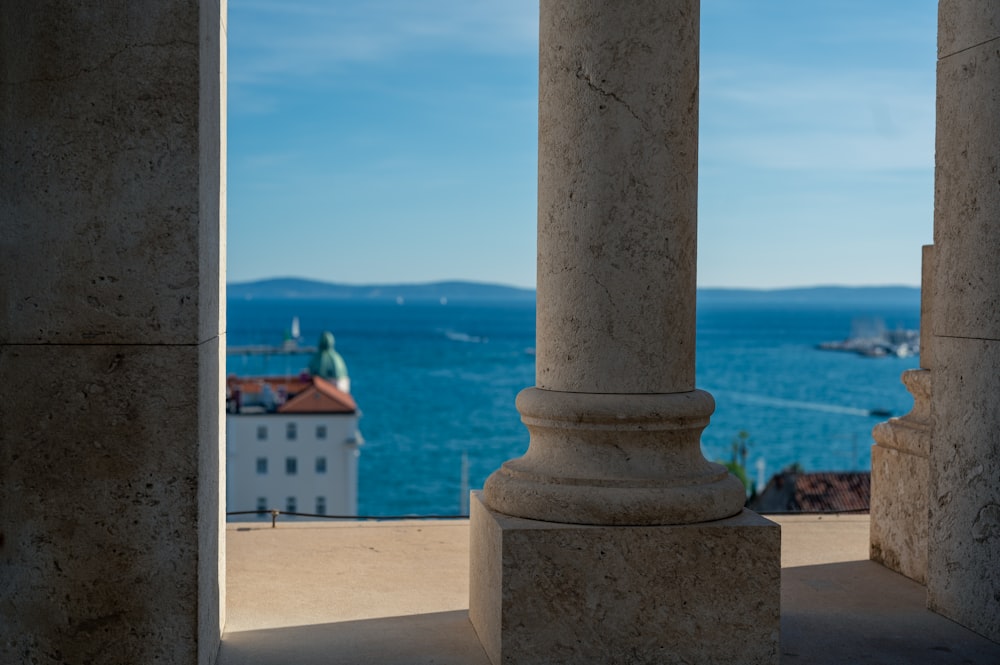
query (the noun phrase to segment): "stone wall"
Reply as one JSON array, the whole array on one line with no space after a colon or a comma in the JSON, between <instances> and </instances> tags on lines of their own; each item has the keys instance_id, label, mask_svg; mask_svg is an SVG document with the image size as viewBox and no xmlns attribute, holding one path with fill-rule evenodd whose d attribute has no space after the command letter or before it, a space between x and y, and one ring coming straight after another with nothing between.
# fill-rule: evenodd
<instances>
[{"instance_id":1,"label":"stone wall","mask_svg":"<svg viewBox=\"0 0 1000 665\"><path fill-rule=\"evenodd\" d=\"M222 626L224 581L220 459L224 301L224 2L146 0L124 3L15 0L0 7L0 377L0 663L211 663L215 658Z\"/></svg>"},{"instance_id":2,"label":"stone wall","mask_svg":"<svg viewBox=\"0 0 1000 665\"><path fill-rule=\"evenodd\" d=\"M931 399L935 360L933 327L934 305L934 246L930 245L923 248L921 309L920 368L904 372L901 379L913 397L914 405L910 413L876 425L872 433L876 445L872 447L870 558L922 584L926 584L929 474L929 452L932 434Z\"/></svg>"},{"instance_id":3,"label":"stone wall","mask_svg":"<svg viewBox=\"0 0 1000 665\"><path fill-rule=\"evenodd\" d=\"M928 603L933 610L1000 642L1000 399L1000 201L1000 4L989 0L941 0L939 7L939 43L935 197L935 290L939 295L934 318L935 358L932 416L934 427L930 453L928 563Z\"/></svg>"}]
</instances>

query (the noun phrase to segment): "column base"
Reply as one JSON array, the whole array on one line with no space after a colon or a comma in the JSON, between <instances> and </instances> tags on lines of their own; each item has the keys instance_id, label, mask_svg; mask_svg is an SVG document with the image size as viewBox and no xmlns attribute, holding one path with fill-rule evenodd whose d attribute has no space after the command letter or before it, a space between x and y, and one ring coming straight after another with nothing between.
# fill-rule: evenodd
<instances>
[{"instance_id":1,"label":"column base","mask_svg":"<svg viewBox=\"0 0 1000 665\"><path fill-rule=\"evenodd\" d=\"M703 390L662 394L615 394L563 392L531 387L520 392L515 403L531 436L526 455L506 462L486 479L483 488L484 503L502 514L547 522L597 525L644 526L708 522L739 515L746 500L745 487L721 465L704 459L699 438L716 406L713 397Z\"/></svg>"},{"instance_id":2,"label":"column base","mask_svg":"<svg viewBox=\"0 0 1000 665\"><path fill-rule=\"evenodd\" d=\"M573 663L779 663L780 608L780 526L749 511L714 522L665 526L598 526L552 523L512 517L489 510L475 491L470 502L470 619L491 662L519 665Z\"/></svg>"}]
</instances>

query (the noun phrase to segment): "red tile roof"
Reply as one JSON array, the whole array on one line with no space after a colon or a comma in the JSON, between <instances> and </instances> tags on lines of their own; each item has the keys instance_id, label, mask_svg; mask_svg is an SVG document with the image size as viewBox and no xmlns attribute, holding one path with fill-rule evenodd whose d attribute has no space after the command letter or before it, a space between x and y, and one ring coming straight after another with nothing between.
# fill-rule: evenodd
<instances>
[{"instance_id":1,"label":"red tile roof","mask_svg":"<svg viewBox=\"0 0 1000 665\"><path fill-rule=\"evenodd\" d=\"M323 378L313 376L311 380L311 384L286 402L277 409L277 413L354 413L357 409L357 405L350 395L340 390Z\"/></svg>"},{"instance_id":2,"label":"red tile roof","mask_svg":"<svg viewBox=\"0 0 1000 665\"><path fill-rule=\"evenodd\" d=\"M870 507L870 472L829 472L799 473L787 471L774 475L760 495L753 498L749 504L750 509L764 513L825 513L868 512Z\"/></svg>"},{"instance_id":3,"label":"red tile roof","mask_svg":"<svg viewBox=\"0 0 1000 665\"><path fill-rule=\"evenodd\" d=\"M228 376L226 382L227 400L238 393L248 396L263 395L267 386L278 398L278 404L274 412L279 413L354 413L358 410L356 403L350 395L323 378L306 375L292 378L280 377L246 377Z\"/></svg>"},{"instance_id":4,"label":"red tile roof","mask_svg":"<svg viewBox=\"0 0 1000 665\"><path fill-rule=\"evenodd\" d=\"M248 377L242 378L230 375L227 379L227 391L237 389L246 394L260 394L267 383L275 393L283 392L287 395L294 395L303 390L310 385L308 377L304 379L300 377L289 378L281 377Z\"/></svg>"},{"instance_id":5,"label":"red tile roof","mask_svg":"<svg viewBox=\"0 0 1000 665\"><path fill-rule=\"evenodd\" d=\"M798 476L795 483L795 501L800 512L868 512L870 504L870 472L827 472L825 473L805 473Z\"/></svg>"}]
</instances>

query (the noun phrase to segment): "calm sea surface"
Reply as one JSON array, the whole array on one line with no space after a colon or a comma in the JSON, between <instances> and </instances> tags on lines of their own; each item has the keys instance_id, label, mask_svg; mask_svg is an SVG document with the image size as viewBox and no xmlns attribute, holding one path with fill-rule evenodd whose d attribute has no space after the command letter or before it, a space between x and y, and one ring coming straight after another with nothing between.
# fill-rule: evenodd
<instances>
[{"instance_id":1,"label":"calm sea surface","mask_svg":"<svg viewBox=\"0 0 1000 665\"><path fill-rule=\"evenodd\" d=\"M529 438L513 405L517 391L534 384L534 304L463 305L459 304L378 304L349 302L230 300L228 304L228 344L279 344L293 317L299 317L304 344L314 344L323 330L331 330L351 375L353 394L363 413L360 427L365 440L359 464L359 513L364 514L456 514L461 506L463 454L467 456L469 485L475 490L504 460L524 454ZM871 427L882 419L868 415L871 409L886 409L899 416L910 410L912 400L900 382L901 372L918 366L917 358L870 358L815 349L816 343L846 338L857 321L882 320L888 328L917 328L920 314L916 306L797 306L725 305L711 303L698 305L697 385L715 396L718 408L703 436L703 449L710 459L728 458L731 442L742 429L750 434L748 471L755 479L762 463L768 476L797 461L808 471L870 469ZM229 357L228 372L240 374L296 374L307 362L303 355L268 358Z\"/></svg>"}]
</instances>

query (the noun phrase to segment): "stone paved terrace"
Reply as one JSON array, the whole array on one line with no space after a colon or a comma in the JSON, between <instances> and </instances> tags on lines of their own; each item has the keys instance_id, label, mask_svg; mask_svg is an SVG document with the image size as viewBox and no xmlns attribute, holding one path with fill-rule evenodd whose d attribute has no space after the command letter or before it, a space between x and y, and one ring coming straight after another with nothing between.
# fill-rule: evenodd
<instances>
[{"instance_id":1,"label":"stone paved terrace","mask_svg":"<svg viewBox=\"0 0 1000 665\"><path fill-rule=\"evenodd\" d=\"M346 523L281 523L273 530L269 524L230 524L227 531L228 619L219 660L220 665L406 664L489 665L468 620L469 526L465 520ZM867 560L869 521L868 515L830 516L771 516L782 525L782 663L812 665L858 663L890 665L949 664L995 665L1000 662L1000 646L924 608L924 587Z\"/></svg>"}]
</instances>

